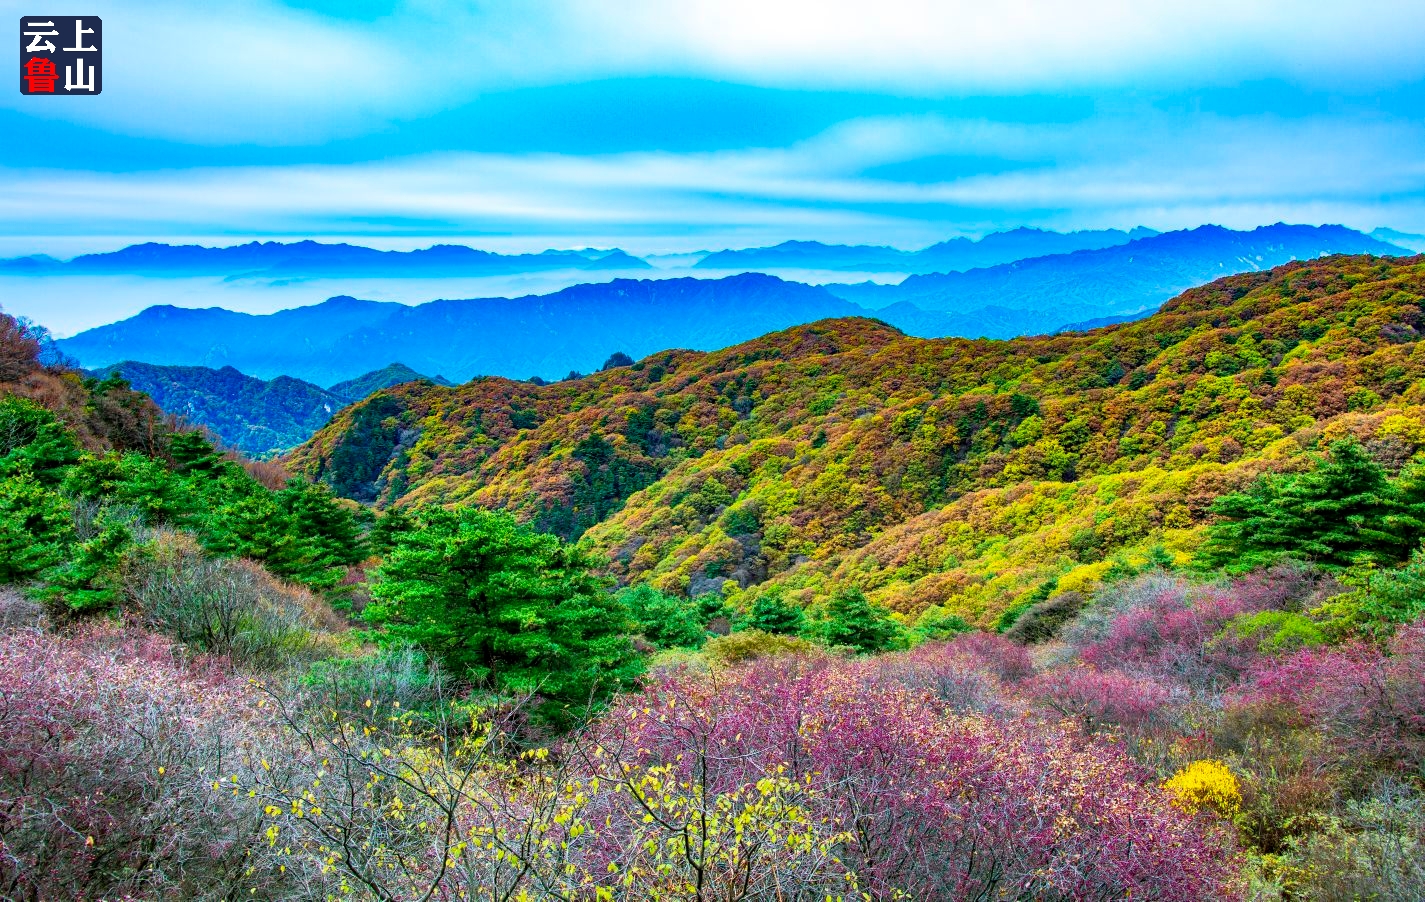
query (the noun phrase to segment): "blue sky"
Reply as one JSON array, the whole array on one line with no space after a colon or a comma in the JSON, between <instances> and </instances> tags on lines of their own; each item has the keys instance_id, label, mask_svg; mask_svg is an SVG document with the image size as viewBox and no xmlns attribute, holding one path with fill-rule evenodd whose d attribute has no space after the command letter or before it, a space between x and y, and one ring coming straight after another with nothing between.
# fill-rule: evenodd
<instances>
[{"instance_id":1,"label":"blue sky","mask_svg":"<svg viewBox=\"0 0 1425 902\"><path fill-rule=\"evenodd\" d=\"M920 246L948 237L1025 224L1059 228L1328 222L1425 230L1425 4L1386 2L1084 0L1061 2L682 0L451 2L432 0L85 2L105 22L105 91L99 98L0 97L0 251L69 253L147 239L233 241L250 237L315 236L403 248L454 239L499 249L617 244L643 253L762 243L794 238ZM0 0L12 14L78 10L49 0Z\"/></svg>"}]
</instances>

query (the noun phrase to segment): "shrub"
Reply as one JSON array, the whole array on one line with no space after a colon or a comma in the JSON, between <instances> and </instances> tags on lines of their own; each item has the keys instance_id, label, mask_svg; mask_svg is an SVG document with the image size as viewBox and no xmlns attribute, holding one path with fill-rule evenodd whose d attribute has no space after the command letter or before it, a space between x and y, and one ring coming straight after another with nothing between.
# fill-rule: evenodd
<instances>
[{"instance_id":1,"label":"shrub","mask_svg":"<svg viewBox=\"0 0 1425 902\"><path fill-rule=\"evenodd\" d=\"M1301 877L1297 890L1298 897L1309 902L1332 902L1347 899L1418 899L1425 884L1425 806L1418 792L1389 782L1376 791L1371 798L1348 802L1342 817L1332 819L1325 829L1297 838L1291 846Z\"/></svg>"},{"instance_id":2,"label":"shrub","mask_svg":"<svg viewBox=\"0 0 1425 902\"><path fill-rule=\"evenodd\" d=\"M1173 797L1175 806L1191 814L1203 810L1210 810L1230 820L1241 809L1242 797L1237 778L1227 766L1219 761L1209 759L1192 762L1180 770L1164 783L1164 787Z\"/></svg>"},{"instance_id":3,"label":"shrub","mask_svg":"<svg viewBox=\"0 0 1425 902\"><path fill-rule=\"evenodd\" d=\"M128 602L149 629L159 631L198 650L257 667L273 667L316 652L316 632L322 627L341 629L334 615L305 589L279 581L254 562L209 557L185 534L165 534L144 551L131 555L124 572L124 592Z\"/></svg>"},{"instance_id":4,"label":"shrub","mask_svg":"<svg viewBox=\"0 0 1425 902\"><path fill-rule=\"evenodd\" d=\"M1084 597L1076 592L1062 592L1045 600L1034 604L1024 609L1003 633L1006 637L1022 643L1030 644L1048 641L1056 637L1060 629L1076 615L1085 603Z\"/></svg>"},{"instance_id":5,"label":"shrub","mask_svg":"<svg viewBox=\"0 0 1425 902\"><path fill-rule=\"evenodd\" d=\"M703 649L703 654L710 663L725 665L736 664L765 657L783 655L804 655L816 651L816 646L804 639L769 633L753 629L748 629L709 639Z\"/></svg>"},{"instance_id":6,"label":"shrub","mask_svg":"<svg viewBox=\"0 0 1425 902\"><path fill-rule=\"evenodd\" d=\"M255 866L250 855L262 841L258 819L230 796L210 791L221 767L258 736L260 719L245 701L246 681L231 677L200 660L186 661L165 641L151 635L90 626L67 639L28 630L0 634L0 797L6 800L0 823L0 897L33 899L234 897L250 888L265 898L288 896L294 888L280 872Z\"/></svg>"}]
</instances>

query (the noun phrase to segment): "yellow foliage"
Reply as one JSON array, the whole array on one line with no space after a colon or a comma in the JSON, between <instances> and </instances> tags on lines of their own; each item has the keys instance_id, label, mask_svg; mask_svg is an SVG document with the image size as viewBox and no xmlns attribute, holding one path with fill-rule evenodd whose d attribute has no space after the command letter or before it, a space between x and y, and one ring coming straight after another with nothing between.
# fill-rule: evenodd
<instances>
[{"instance_id":1,"label":"yellow foliage","mask_svg":"<svg viewBox=\"0 0 1425 902\"><path fill-rule=\"evenodd\" d=\"M1210 809L1225 817L1232 818L1241 809L1241 795L1238 781L1235 775L1220 761L1209 759L1192 762L1179 771L1162 785L1174 798L1174 804L1185 812L1194 813L1204 809Z\"/></svg>"}]
</instances>

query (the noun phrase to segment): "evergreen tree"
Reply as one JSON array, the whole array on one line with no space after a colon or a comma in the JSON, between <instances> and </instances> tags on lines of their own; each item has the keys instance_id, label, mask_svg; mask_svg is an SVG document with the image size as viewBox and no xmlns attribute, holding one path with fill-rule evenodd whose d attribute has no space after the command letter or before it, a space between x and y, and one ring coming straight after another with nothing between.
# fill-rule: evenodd
<instances>
[{"instance_id":1,"label":"evergreen tree","mask_svg":"<svg viewBox=\"0 0 1425 902\"><path fill-rule=\"evenodd\" d=\"M1316 460L1313 469L1304 473L1271 475L1260 478L1247 491L1222 497L1210 509L1222 519L1208 528L1208 540L1198 558L1203 565L1241 571L1263 566L1284 557L1312 560L1331 568L1345 568L1359 563L1394 564L1404 560L1418 541L1425 525L1377 463L1354 441L1344 440L1332 444L1328 458Z\"/></svg>"},{"instance_id":2,"label":"evergreen tree","mask_svg":"<svg viewBox=\"0 0 1425 902\"><path fill-rule=\"evenodd\" d=\"M406 509L392 507L377 516L368 536L368 542L372 553L383 556L388 554L393 550L401 536L414 531L419 527L417 520Z\"/></svg>"},{"instance_id":3,"label":"evergreen tree","mask_svg":"<svg viewBox=\"0 0 1425 902\"><path fill-rule=\"evenodd\" d=\"M890 617L886 609L870 602L859 589L851 588L837 593L826 604L815 630L819 638L828 645L852 647L864 653L883 651L894 646L900 636L900 627Z\"/></svg>"},{"instance_id":4,"label":"evergreen tree","mask_svg":"<svg viewBox=\"0 0 1425 902\"><path fill-rule=\"evenodd\" d=\"M225 462L215 448L201 432L195 430L174 434L170 440L169 455L173 462L173 468L176 473L186 475L191 473L210 474L220 470Z\"/></svg>"},{"instance_id":5,"label":"evergreen tree","mask_svg":"<svg viewBox=\"0 0 1425 902\"><path fill-rule=\"evenodd\" d=\"M706 638L705 623L691 604L681 599L667 595L646 584L625 588L618 593L618 599L628 610L636 629L651 643L660 648L695 648L701 646Z\"/></svg>"},{"instance_id":6,"label":"evergreen tree","mask_svg":"<svg viewBox=\"0 0 1425 902\"><path fill-rule=\"evenodd\" d=\"M123 553L132 543L131 533L123 524L110 522L103 525L97 536L76 545L70 559L44 572L43 577L47 584L39 593L40 597L63 603L74 613L92 613L110 608L120 600L119 567Z\"/></svg>"},{"instance_id":7,"label":"evergreen tree","mask_svg":"<svg viewBox=\"0 0 1425 902\"><path fill-rule=\"evenodd\" d=\"M205 519L200 541L208 551L220 555L249 558L261 562L275 574L291 579L307 582L324 575L325 568L316 568L295 534L290 517L277 503L272 494L263 492L235 499L221 506Z\"/></svg>"},{"instance_id":8,"label":"evergreen tree","mask_svg":"<svg viewBox=\"0 0 1425 902\"><path fill-rule=\"evenodd\" d=\"M743 629L754 629L773 634L788 635L798 635L806 628L806 615L801 607L786 602L780 588L772 588L755 599L746 616L738 626Z\"/></svg>"},{"instance_id":9,"label":"evergreen tree","mask_svg":"<svg viewBox=\"0 0 1425 902\"><path fill-rule=\"evenodd\" d=\"M69 545L73 540L73 522L70 510L62 497L48 489L26 472L0 479L0 583L16 583L31 579L66 559Z\"/></svg>"},{"instance_id":10,"label":"evergreen tree","mask_svg":"<svg viewBox=\"0 0 1425 902\"><path fill-rule=\"evenodd\" d=\"M178 480L158 461L133 451L123 454L111 453L96 457L87 457L68 471L64 483L65 493L109 504L130 506L141 512L146 523L153 525L176 524L182 522L201 508L193 493Z\"/></svg>"},{"instance_id":11,"label":"evergreen tree","mask_svg":"<svg viewBox=\"0 0 1425 902\"><path fill-rule=\"evenodd\" d=\"M24 470L43 484L56 485L62 480L65 470L80 459L80 450L71 432L56 420L53 413L30 400L14 396L0 397L0 476L14 475Z\"/></svg>"},{"instance_id":12,"label":"evergreen tree","mask_svg":"<svg viewBox=\"0 0 1425 902\"><path fill-rule=\"evenodd\" d=\"M511 515L468 508L455 512L438 509L425 512L421 529L399 535L394 549L377 572L365 618L382 629L385 640L418 644L458 677L502 691L537 693L545 698L576 706L630 684L642 667L624 630L629 614L592 573L587 559L576 548L517 523Z\"/></svg>"},{"instance_id":13,"label":"evergreen tree","mask_svg":"<svg viewBox=\"0 0 1425 902\"><path fill-rule=\"evenodd\" d=\"M923 612L916 622L914 628L916 633L929 640L944 641L973 630L972 625L961 616L949 612L943 607L936 605Z\"/></svg>"},{"instance_id":14,"label":"evergreen tree","mask_svg":"<svg viewBox=\"0 0 1425 902\"><path fill-rule=\"evenodd\" d=\"M305 546L306 556L317 566L329 567L354 565L364 559L367 552L365 539L351 509L335 498L328 487L294 479L281 491L276 494L277 503L288 515L299 542Z\"/></svg>"}]
</instances>

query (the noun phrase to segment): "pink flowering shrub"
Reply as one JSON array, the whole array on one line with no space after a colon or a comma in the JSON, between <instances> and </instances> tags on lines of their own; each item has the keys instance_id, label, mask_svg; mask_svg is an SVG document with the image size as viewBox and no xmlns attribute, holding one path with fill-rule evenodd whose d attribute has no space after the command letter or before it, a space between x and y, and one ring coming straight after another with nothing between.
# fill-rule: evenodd
<instances>
[{"instance_id":1,"label":"pink flowering shrub","mask_svg":"<svg viewBox=\"0 0 1425 902\"><path fill-rule=\"evenodd\" d=\"M1121 727L1142 731L1169 721L1176 706L1182 702L1181 695L1159 681L1111 670L1103 671L1088 666L1060 668L1038 677L1028 689L1048 707L1061 715L1075 719L1088 733L1108 728Z\"/></svg>"}]
</instances>

